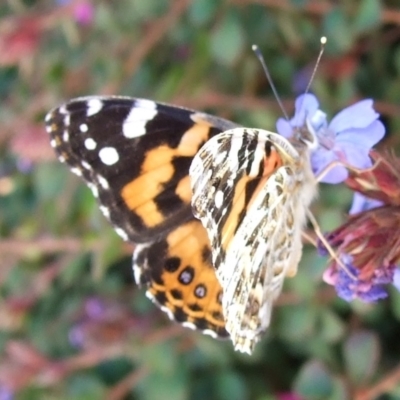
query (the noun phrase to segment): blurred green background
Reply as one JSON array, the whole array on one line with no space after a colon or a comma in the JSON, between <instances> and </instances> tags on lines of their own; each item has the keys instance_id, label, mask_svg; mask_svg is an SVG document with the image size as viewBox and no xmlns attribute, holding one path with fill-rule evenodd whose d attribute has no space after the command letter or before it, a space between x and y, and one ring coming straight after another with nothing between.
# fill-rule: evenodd
<instances>
[{"instance_id":1,"label":"blurred green background","mask_svg":"<svg viewBox=\"0 0 400 400\"><path fill-rule=\"evenodd\" d=\"M304 92L318 54L320 36L327 35L328 44L311 89L320 99L321 107L330 115L360 99L372 97L388 132L380 148L400 149L400 5L398 1L358 0L326 1L286 0L92 0L2 0L0 10L0 400L23 399L185 399L202 400L400 399L400 295L393 287L387 300L371 305L341 301L321 279L327 260L317 256L314 248L306 247L298 276L288 281L274 311L272 326L251 357L233 352L231 342L217 341L170 322L134 284L131 272L132 245L121 242L99 211L91 193L82 182L54 158L42 120L48 110L73 97L90 94L120 94L143 97L207 111L248 126L273 130L281 113L259 63L250 48L254 42L260 46L287 112L292 113L295 96ZM312 209L324 230L331 230L344 221L353 195L347 188L324 186Z\"/></svg>"}]
</instances>

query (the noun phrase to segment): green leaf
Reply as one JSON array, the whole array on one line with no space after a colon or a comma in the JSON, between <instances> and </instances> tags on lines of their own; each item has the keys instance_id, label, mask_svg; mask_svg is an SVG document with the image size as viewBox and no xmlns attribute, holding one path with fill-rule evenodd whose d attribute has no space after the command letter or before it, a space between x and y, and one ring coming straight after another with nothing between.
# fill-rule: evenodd
<instances>
[{"instance_id":1,"label":"green leaf","mask_svg":"<svg viewBox=\"0 0 400 400\"><path fill-rule=\"evenodd\" d=\"M375 372L378 365L380 350L379 340L376 334L368 331L360 331L355 333L354 333L345 341L343 349L345 365L348 377L355 384L360 385L368 380Z\"/></svg>"},{"instance_id":2,"label":"green leaf","mask_svg":"<svg viewBox=\"0 0 400 400\"><path fill-rule=\"evenodd\" d=\"M140 0L134 0L132 3L133 12L135 16L135 18L143 20L144 19L149 19L153 17L159 16L161 13L165 13L169 4L165 0L159 1L161 0L148 0L144 1Z\"/></svg>"},{"instance_id":3,"label":"green leaf","mask_svg":"<svg viewBox=\"0 0 400 400\"><path fill-rule=\"evenodd\" d=\"M60 167L59 164L55 165L52 163L44 163L38 165L33 172L33 179L36 190L39 200L44 201L51 199L52 200L58 196L62 192L65 187L65 182L63 178L66 176L65 168Z\"/></svg>"},{"instance_id":4,"label":"green leaf","mask_svg":"<svg viewBox=\"0 0 400 400\"><path fill-rule=\"evenodd\" d=\"M101 398L104 396L105 388L101 381L93 375L88 373L82 373L81 373L71 377L68 381L68 397L72 399L80 400Z\"/></svg>"},{"instance_id":5,"label":"green leaf","mask_svg":"<svg viewBox=\"0 0 400 400\"><path fill-rule=\"evenodd\" d=\"M393 287L390 291L390 295L389 298L391 303L392 309L393 312L397 319L400 320L400 291L399 291Z\"/></svg>"},{"instance_id":6,"label":"green leaf","mask_svg":"<svg viewBox=\"0 0 400 400\"><path fill-rule=\"evenodd\" d=\"M218 396L218 399L223 400L244 400L248 398L248 391L245 383L241 375L237 374L232 371L227 371L220 374L216 377L216 384Z\"/></svg>"},{"instance_id":7,"label":"green leaf","mask_svg":"<svg viewBox=\"0 0 400 400\"><path fill-rule=\"evenodd\" d=\"M219 2L215 0L198 0L191 2L188 12L189 17L192 23L198 26L206 24L210 19L214 17L216 8L219 6Z\"/></svg>"},{"instance_id":8,"label":"green leaf","mask_svg":"<svg viewBox=\"0 0 400 400\"><path fill-rule=\"evenodd\" d=\"M321 331L321 335L325 341L330 342L335 342L339 340L343 336L345 332L345 327L343 323L336 315L337 314L332 313L329 309L323 308L321 311L320 317Z\"/></svg>"},{"instance_id":9,"label":"green leaf","mask_svg":"<svg viewBox=\"0 0 400 400\"><path fill-rule=\"evenodd\" d=\"M353 28L354 33L362 33L370 30L379 25L381 19L382 9L382 5L380 1L360 0L359 4L355 18Z\"/></svg>"},{"instance_id":10,"label":"green leaf","mask_svg":"<svg viewBox=\"0 0 400 400\"><path fill-rule=\"evenodd\" d=\"M168 371L164 371L164 373L158 372L153 372L151 373L141 381L137 388L140 393L139 398L145 400L163 400L167 399L182 400L188 399L188 395L187 390L188 386L187 377L187 373L184 368L175 368ZM157 357L161 360L164 355L160 355Z\"/></svg>"},{"instance_id":11,"label":"green leaf","mask_svg":"<svg viewBox=\"0 0 400 400\"><path fill-rule=\"evenodd\" d=\"M294 386L295 390L302 398L306 398L308 400L325 400L333 393L334 387L334 379L325 366L316 360L311 360L304 365L300 371L295 381Z\"/></svg>"},{"instance_id":12,"label":"green leaf","mask_svg":"<svg viewBox=\"0 0 400 400\"><path fill-rule=\"evenodd\" d=\"M293 305L284 309L280 314L278 322L278 328L282 337L290 341L300 341L309 338L313 334L317 316L316 309L308 304L301 304L297 305Z\"/></svg>"},{"instance_id":13,"label":"green leaf","mask_svg":"<svg viewBox=\"0 0 400 400\"><path fill-rule=\"evenodd\" d=\"M350 49L353 44L353 34L351 30L351 25L348 20L346 16L340 8L332 8L332 11L326 14L323 21L323 30L324 34L328 39L326 47L327 51L333 53L342 53L350 50Z\"/></svg>"},{"instance_id":14,"label":"green leaf","mask_svg":"<svg viewBox=\"0 0 400 400\"><path fill-rule=\"evenodd\" d=\"M213 56L216 61L228 67L233 65L243 50L245 42L244 39L244 32L241 26L240 21L235 13L228 13L219 23L215 31L211 35L211 51Z\"/></svg>"}]
</instances>

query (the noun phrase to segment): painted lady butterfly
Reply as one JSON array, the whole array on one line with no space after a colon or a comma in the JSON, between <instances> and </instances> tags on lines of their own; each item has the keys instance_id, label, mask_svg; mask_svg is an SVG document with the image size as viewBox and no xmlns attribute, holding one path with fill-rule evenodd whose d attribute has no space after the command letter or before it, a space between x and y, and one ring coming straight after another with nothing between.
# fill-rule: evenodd
<instances>
[{"instance_id":1,"label":"painted lady butterfly","mask_svg":"<svg viewBox=\"0 0 400 400\"><path fill-rule=\"evenodd\" d=\"M136 244L133 257L134 276L137 283L147 287L147 294L169 317L190 328L198 329L215 337L231 337L236 350L250 353L269 324L272 303L280 293L284 277L295 274L302 250L301 233L308 207L316 191L316 183L310 167L309 154L317 140L310 129L295 132L291 141L269 131L242 128L231 122L208 114L146 100L123 97L85 97L73 100L49 112L46 118L46 126L59 159L69 165L72 171L84 179L100 202L100 209L111 222L120 236Z\"/></svg>"}]
</instances>

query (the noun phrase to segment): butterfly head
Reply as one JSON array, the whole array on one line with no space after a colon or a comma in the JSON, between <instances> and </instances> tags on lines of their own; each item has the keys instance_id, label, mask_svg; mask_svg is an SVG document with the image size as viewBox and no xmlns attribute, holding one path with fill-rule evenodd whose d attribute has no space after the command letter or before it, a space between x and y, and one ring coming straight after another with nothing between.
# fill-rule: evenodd
<instances>
[{"instance_id":1,"label":"butterfly head","mask_svg":"<svg viewBox=\"0 0 400 400\"><path fill-rule=\"evenodd\" d=\"M293 137L294 141L301 145L303 147L304 146L311 152L317 149L318 145L317 133L312 123L309 119L306 119L305 124L301 127L295 128L293 133Z\"/></svg>"}]
</instances>

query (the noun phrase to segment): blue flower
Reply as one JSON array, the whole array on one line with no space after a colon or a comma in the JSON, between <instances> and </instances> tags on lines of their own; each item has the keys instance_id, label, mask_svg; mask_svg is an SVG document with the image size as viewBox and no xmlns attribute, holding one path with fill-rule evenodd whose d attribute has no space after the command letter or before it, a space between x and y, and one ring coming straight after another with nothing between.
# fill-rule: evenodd
<instances>
[{"instance_id":1,"label":"blue flower","mask_svg":"<svg viewBox=\"0 0 400 400\"><path fill-rule=\"evenodd\" d=\"M384 125L378 120L379 114L373 110L373 101L369 99L358 102L346 108L337 114L328 125L325 113L319 109L319 103L316 97L310 93L297 97L295 104L295 116L288 121L282 118L278 120L276 125L278 133L287 138L291 137L294 131L306 126L314 131L318 141L318 146L311 156L311 162L314 174L318 176L328 165L335 161L341 161L360 169L369 168L372 164L369 154L370 150L385 134ZM344 181L348 176L348 170L342 166L335 166L321 180L321 182L336 184Z\"/></svg>"},{"instance_id":2,"label":"blue flower","mask_svg":"<svg viewBox=\"0 0 400 400\"><path fill-rule=\"evenodd\" d=\"M394 273L393 280L393 284L398 291L400 291L400 269L398 268L397 267Z\"/></svg>"},{"instance_id":3,"label":"blue flower","mask_svg":"<svg viewBox=\"0 0 400 400\"><path fill-rule=\"evenodd\" d=\"M352 265L352 257L345 254L341 254L340 259L342 262L353 276L350 276L347 271L340 266L334 263L324 272L323 279L328 284L334 285L338 296L347 301L351 301L357 298L365 302L375 302L388 296L387 292L384 286L385 285L392 283L395 270L394 266L390 268L381 268L375 270L372 279L369 278L366 280L360 278L360 271Z\"/></svg>"},{"instance_id":4,"label":"blue flower","mask_svg":"<svg viewBox=\"0 0 400 400\"><path fill-rule=\"evenodd\" d=\"M361 193L355 192L353 196L353 201L350 209L349 212L350 215L369 210L384 205L382 201L374 199L367 197Z\"/></svg>"},{"instance_id":5,"label":"blue flower","mask_svg":"<svg viewBox=\"0 0 400 400\"><path fill-rule=\"evenodd\" d=\"M6 387L7 386L0 385L0 400L10 400L14 399L14 395L13 391Z\"/></svg>"}]
</instances>

